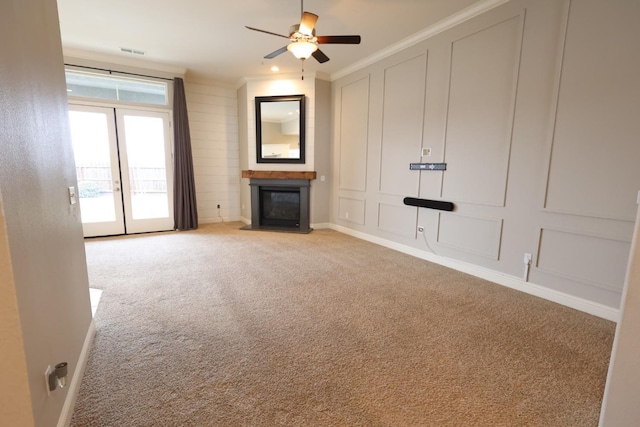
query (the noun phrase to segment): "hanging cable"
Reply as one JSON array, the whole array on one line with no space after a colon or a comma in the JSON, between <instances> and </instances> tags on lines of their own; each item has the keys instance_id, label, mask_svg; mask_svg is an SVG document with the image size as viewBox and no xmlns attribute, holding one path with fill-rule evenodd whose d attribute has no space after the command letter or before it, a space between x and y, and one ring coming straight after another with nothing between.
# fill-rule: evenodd
<instances>
[{"instance_id":1,"label":"hanging cable","mask_svg":"<svg viewBox=\"0 0 640 427\"><path fill-rule=\"evenodd\" d=\"M434 255L438 255L432 248L429 243L426 236L426 233L423 227L423 230L421 234L423 235L423 239L427 247Z\"/></svg>"}]
</instances>

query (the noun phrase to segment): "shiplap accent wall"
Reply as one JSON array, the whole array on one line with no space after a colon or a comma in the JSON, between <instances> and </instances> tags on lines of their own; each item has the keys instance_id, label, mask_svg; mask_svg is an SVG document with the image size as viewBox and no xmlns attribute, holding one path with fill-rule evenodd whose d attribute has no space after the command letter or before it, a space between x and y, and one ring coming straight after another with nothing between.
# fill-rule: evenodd
<instances>
[{"instance_id":1,"label":"shiplap accent wall","mask_svg":"<svg viewBox=\"0 0 640 427\"><path fill-rule=\"evenodd\" d=\"M240 176L238 130L238 102L235 88L208 82L193 82L186 80L185 87L192 145L199 223L205 223L240 219ZM221 208L217 209L219 203Z\"/></svg>"}]
</instances>

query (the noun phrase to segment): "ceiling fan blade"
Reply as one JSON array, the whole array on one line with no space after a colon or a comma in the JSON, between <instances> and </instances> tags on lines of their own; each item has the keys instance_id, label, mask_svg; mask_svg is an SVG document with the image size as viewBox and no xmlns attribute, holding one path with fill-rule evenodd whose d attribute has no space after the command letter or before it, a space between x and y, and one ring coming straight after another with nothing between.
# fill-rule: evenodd
<instances>
[{"instance_id":1,"label":"ceiling fan blade","mask_svg":"<svg viewBox=\"0 0 640 427\"><path fill-rule=\"evenodd\" d=\"M329 57L325 55L322 51L318 49L312 53L312 55L319 63L323 63L329 61Z\"/></svg>"},{"instance_id":2,"label":"ceiling fan blade","mask_svg":"<svg viewBox=\"0 0 640 427\"><path fill-rule=\"evenodd\" d=\"M245 26L246 28L251 30L260 32L272 35L289 39L289 37L284 35L279 34L268 31L255 28L247 26Z\"/></svg>"},{"instance_id":3,"label":"ceiling fan blade","mask_svg":"<svg viewBox=\"0 0 640 427\"><path fill-rule=\"evenodd\" d=\"M305 34L303 35L311 36L316 23L318 19L318 15L305 11L302 16L301 22L299 28L300 33Z\"/></svg>"},{"instance_id":4,"label":"ceiling fan blade","mask_svg":"<svg viewBox=\"0 0 640 427\"><path fill-rule=\"evenodd\" d=\"M271 59L285 52L287 52L287 46L285 46L269 54L264 57L266 59Z\"/></svg>"},{"instance_id":5,"label":"ceiling fan blade","mask_svg":"<svg viewBox=\"0 0 640 427\"><path fill-rule=\"evenodd\" d=\"M317 36L317 42L320 44L360 44L362 38L358 35L335 35L333 36Z\"/></svg>"}]
</instances>

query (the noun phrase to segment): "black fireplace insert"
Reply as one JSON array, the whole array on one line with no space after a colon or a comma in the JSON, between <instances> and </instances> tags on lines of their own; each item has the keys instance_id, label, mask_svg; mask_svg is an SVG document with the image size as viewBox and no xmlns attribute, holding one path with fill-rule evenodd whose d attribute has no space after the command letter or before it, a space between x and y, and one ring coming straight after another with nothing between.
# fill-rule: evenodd
<instances>
[{"instance_id":1,"label":"black fireplace insert","mask_svg":"<svg viewBox=\"0 0 640 427\"><path fill-rule=\"evenodd\" d=\"M310 226L310 179L250 178L251 194L251 224L242 228L253 230L263 230L300 233L308 233L312 230Z\"/></svg>"},{"instance_id":2,"label":"black fireplace insert","mask_svg":"<svg viewBox=\"0 0 640 427\"><path fill-rule=\"evenodd\" d=\"M300 227L300 191L299 187L276 187L260 186L260 224L267 226L273 226L296 227Z\"/></svg>"}]
</instances>

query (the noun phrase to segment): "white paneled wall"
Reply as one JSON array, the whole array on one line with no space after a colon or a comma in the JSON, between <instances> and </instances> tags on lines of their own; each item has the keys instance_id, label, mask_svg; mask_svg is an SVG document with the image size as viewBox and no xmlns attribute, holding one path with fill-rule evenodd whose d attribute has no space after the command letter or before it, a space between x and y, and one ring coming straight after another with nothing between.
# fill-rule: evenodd
<instances>
[{"instance_id":1,"label":"white paneled wall","mask_svg":"<svg viewBox=\"0 0 640 427\"><path fill-rule=\"evenodd\" d=\"M549 0L511 0L333 82L334 135L333 146L334 163L331 222L342 231L369 238L443 264L454 259L481 277L490 271L494 280L531 293L566 303L570 306L610 318L617 316L632 236L640 178L637 160L640 156L638 108L637 50L638 28L633 21L637 7L631 1ZM404 206L403 196L452 201L456 212L437 212ZM446 162L446 172L409 170L410 162ZM430 156L421 157L421 149L429 148ZM532 265L522 263L526 256L532 259Z\"/></svg>"},{"instance_id":2,"label":"white paneled wall","mask_svg":"<svg viewBox=\"0 0 640 427\"><path fill-rule=\"evenodd\" d=\"M240 172L239 159L237 98L235 89L213 83L191 82L187 81L185 86L191 136L198 209L200 223L238 220L240 216ZM218 203L222 208L217 208Z\"/></svg>"}]
</instances>

